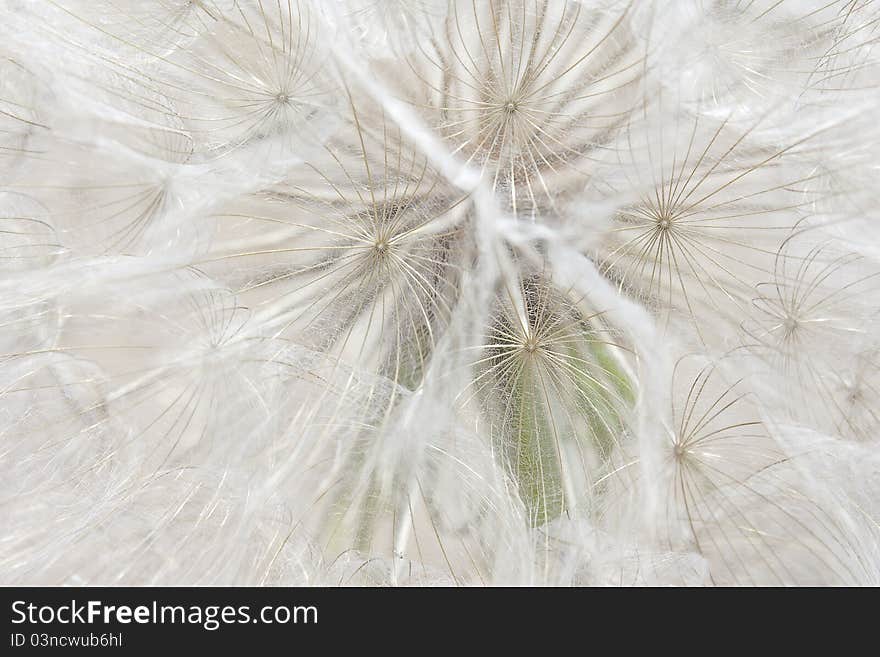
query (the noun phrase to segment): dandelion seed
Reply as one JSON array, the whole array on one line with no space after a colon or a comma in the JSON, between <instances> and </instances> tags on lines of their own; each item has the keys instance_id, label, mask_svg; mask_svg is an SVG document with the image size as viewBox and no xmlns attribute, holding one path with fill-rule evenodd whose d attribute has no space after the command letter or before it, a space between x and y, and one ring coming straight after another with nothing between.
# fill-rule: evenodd
<instances>
[{"instance_id":1,"label":"dandelion seed","mask_svg":"<svg viewBox=\"0 0 880 657\"><path fill-rule=\"evenodd\" d=\"M830 426L840 429L847 421L847 413L863 403L859 395L869 393L870 388L852 387L870 368L870 348L877 319L876 305L872 300L876 294L879 273L867 267L863 258L854 253L838 252L829 244L807 247L808 233L789 239L777 255L773 281L758 285L761 296L755 299L753 318L743 325L752 342L750 348L767 361L768 365L794 384L786 388L788 397L786 404L795 421L803 421L808 417L818 426ZM863 358L852 359L861 349L868 349Z\"/></svg>"},{"instance_id":2,"label":"dandelion seed","mask_svg":"<svg viewBox=\"0 0 880 657\"><path fill-rule=\"evenodd\" d=\"M677 315L693 322L703 340L709 339L701 324L706 312L737 322L749 302L752 288L772 270L776 249L802 217L798 212L803 202L790 191L810 176L791 172L783 165L810 138L810 134L781 147L763 144L756 133L758 122L741 129L728 121L708 122L698 116L668 117L663 111L663 98L657 98L654 107L647 107L641 121L631 123L622 139L630 156L615 161L613 177L605 180L613 195L637 190L638 199L622 203L595 254L603 272L623 290L664 314L667 322Z\"/></svg>"},{"instance_id":3,"label":"dandelion seed","mask_svg":"<svg viewBox=\"0 0 880 657\"><path fill-rule=\"evenodd\" d=\"M528 217L553 209L557 199L577 178L590 175L591 162L624 122L633 105L635 87L643 68L639 48L629 31L627 8L618 12L591 10L577 2L549 2L545 0L493 0L483 3L452 3L445 21L418 50L406 58L412 77L401 79L408 87L401 91L438 129L453 153L480 168L512 212Z\"/></svg>"},{"instance_id":4,"label":"dandelion seed","mask_svg":"<svg viewBox=\"0 0 880 657\"><path fill-rule=\"evenodd\" d=\"M321 155L298 172L298 178L264 190L242 212L230 212L219 217L232 231L249 224L271 237L259 247L243 251L227 250L218 242L217 255L207 258L217 266L226 268L256 257L263 263L261 276L242 285L242 293L260 299L256 307L277 308L273 321L280 331L414 388L430 357L437 333L455 305L457 272L467 261L468 204L462 193L453 189L382 115L371 117L378 120L376 129L368 129L364 113L352 100L350 119L354 133L351 141L331 141Z\"/></svg>"},{"instance_id":5,"label":"dandelion seed","mask_svg":"<svg viewBox=\"0 0 880 657\"><path fill-rule=\"evenodd\" d=\"M709 561L709 580L715 584L782 584L803 581L826 583L858 581L863 576L855 546L847 542L829 506L805 493L805 483L796 467L797 455L787 453L768 431L756 413L743 380L728 385L719 371L710 365L699 369L693 379L688 373L695 363L684 361L677 368L672 409L673 424L669 428L669 447L666 460L669 478L665 515L669 548L685 540Z\"/></svg>"},{"instance_id":6,"label":"dandelion seed","mask_svg":"<svg viewBox=\"0 0 880 657\"><path fill-rule=\"evenodd\" d=\"M307 2L257 0L249 4L227 3L208 12L208 4L200 4L199 12L210 18L207 27L186 48L163 54L160 44L123 42L150 60L138 67L118 55L91 52L90 44L58 33L57 38L74 53L94 59L133 85L147 90L146 94L166 97L169 105L166 109L136 95L131 100L166 115L161 123L179 121L194 141L194 158L211 161L239 152L249 162L288 164L294 162L319 141L321 135L332 130L331 114L324 109L334 104L323 81L326 76L320 52L323 44L317 42L319 27ZM77 16L91 32L107 35L106 31Z\"/></svg>"},{"instance_id":7,"label":"dandelion seed","mask_svg":"<svg viewBox=\"0 0 880 657\"><path fill-rule=\"evenodd\" d=\"M627 408L633 397L632 385L625 371L622 347L617 344L601 313L585 311L588 303L554 287L551 281L535 275L523 277L515 287L507 283L500 286L480 358L476 361L474 379L466 399L478 399L483 407L489 430L501 458L514 477L533 524L541 525L574 508L587 509L593 501L588 492L604 467L619 455L626 438Z\"/></svg>"}]
</instances>

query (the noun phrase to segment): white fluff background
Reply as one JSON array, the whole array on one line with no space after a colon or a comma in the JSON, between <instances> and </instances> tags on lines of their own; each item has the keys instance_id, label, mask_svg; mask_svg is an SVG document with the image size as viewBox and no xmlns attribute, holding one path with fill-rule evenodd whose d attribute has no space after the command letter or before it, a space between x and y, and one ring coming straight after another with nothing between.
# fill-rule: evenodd
<instances>
[{"instance_id":1,"label":"white fluff background","mask_svg":"<svg viewBox=\"0 0 880 657\"><path fill-rule=\"evenodd\" d=\"M866 0L0 0L0 584L345 585L879 585L880 565L880 2Z\"/></svg>"}]
</instances>

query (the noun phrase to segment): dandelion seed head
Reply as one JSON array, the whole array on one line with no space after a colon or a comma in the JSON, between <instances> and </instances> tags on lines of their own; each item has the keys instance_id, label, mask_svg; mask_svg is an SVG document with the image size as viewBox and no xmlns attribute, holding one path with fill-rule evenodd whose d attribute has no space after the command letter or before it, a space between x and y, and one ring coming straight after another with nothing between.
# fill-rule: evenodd
<instances>
[{"instance_id":1,"label":"dandelion seed head","mask_svg":"<svg viewBox=\"0 0 880 657\"><path fill-rule=\"evenodd\" d=\"M338 0L56 0L4 6L0 20L0 510L2 584L291 585L843 585L880 583L877 460L870 451L880 434L880 253L877 224L878 2L845 0L682 0Z\"/></svg>"}]
</instances>

